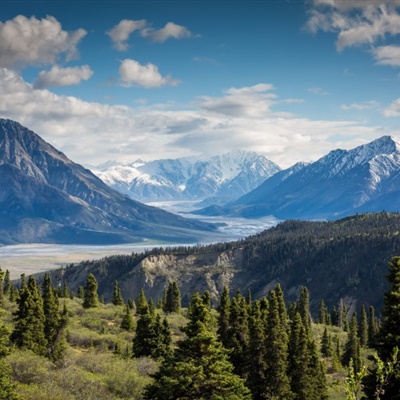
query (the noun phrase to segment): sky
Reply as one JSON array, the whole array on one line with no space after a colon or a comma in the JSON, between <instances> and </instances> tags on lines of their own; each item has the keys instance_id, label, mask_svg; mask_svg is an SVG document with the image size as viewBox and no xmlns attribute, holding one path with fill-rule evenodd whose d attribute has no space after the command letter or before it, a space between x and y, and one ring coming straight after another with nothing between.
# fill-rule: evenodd
<instances>
[{"instance_id":1,"label":"sky","mask_svg":"<svg viewBox=\"0 0 400 400\"><path fill-rule=\"evenodd\" d=\"M257 151L284 168L300 161L314 161L336 148L350 149L385 135L400 136L400 0L341 0L151 1L58 1L0 1L0 118L11 118L30 128L77 163L95 165L111 160L132 162L138 159L146 160L221 154L237 150Z\"/></svg>"}]
</instances>

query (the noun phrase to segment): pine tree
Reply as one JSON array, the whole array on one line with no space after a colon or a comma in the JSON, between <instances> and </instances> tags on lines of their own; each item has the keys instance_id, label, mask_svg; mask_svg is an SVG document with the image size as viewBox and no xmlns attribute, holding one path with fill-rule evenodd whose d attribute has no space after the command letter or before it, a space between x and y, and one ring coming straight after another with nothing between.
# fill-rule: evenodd
<instances>
[{"instance_id":1,"label":"pine tree","mask_svg":"<svg viewBox=\"0 0 400 400\"><path fill-rule=\"evenodd\" d=\"M265 332L266 336L266 359L267 368L265 378L265 395L267 398L288 399L293 399L293 394L291 391L289 378L287 374L288 364L288 337L284 321L280 313L280 304L274 290L271 290L268 297L269 309Z\"/></svg>"},{"instance_id":2,"label":"pine tree","mask_svg":"<svg viewBox=\"0 0 400 400\"><path fill-rule=\"evenodd\" d=\"M117 280L116 282L115 280L113 290L112 304L116 305L115 306L124 304L124 301L122 297L121 291Z\"/></svg>"},{"instance_id":3,"label":"pine tree","mask_svg":"<svg viewBox=\"0 0 400 400\"><path fill-rule=\"evenodd\" d=\"M332 347L332 343L330 335L328 333L326 325L324 331L322 338L321 339L321 354L325 357L331 357L333 353Z\"/></svg>"},{"instance_id":4,"label":"pine tree","mask_svg":"<svg viewBox=\"0 0 400 400\"><path fill-rule=\"evenodd\" d=\"M393 353L396 348L400 350L400 256L394 256L389 263L389 270L386 277L389 284L389 289L384 295L384 306L382 312L382 321L381 328L377 334L375 330L371 335L369 340L375 333L375 339L371 339L378 352L378 355L381 360L381 365L387 364L391 362ZM388 378L384 385L383 390L379 395L381 400L395 400L400 399L400 365L398 364ZM376 366L364 380L365 390L368 398L372 399L375 394L377 386L377 376L379 376L378 366ZM370 323L370 330L375 321L375 317L372 309L370 309Z\"/></svg>"},{"instance_id":5,"label":"pine tree","mask_svg":"<svg viewBox=\"0 0 400 400\"><path fill-rule=\"evenodd\" d=\"M302 287L297 305L297 310L299 313L302 319L304 327L305 328L307 333L310 334L311 332L311 319L309 303L309 292L307 288L306 287Z\"/></svg>"},{"instance_id":6,"label":"pine tree","mask_svg":"<svg viewBox=\"0 0 400 400\"><path fill-rule=\"evenodd\" d=\"M1 308L4 304L4 295L3 282L5 274L5 273L0 267L0 306Z\"/></svg>"},{"instance_id":7,"label":"pine tree","mask_svg":"<svg viewBox=\"0 0 400 400\"><path fill-rule=\"evenodd\" d=\"M319 304L318 313L318 323L326 325L327 323L327 310L323 299L321 299Z\"/></svg>"},{"instance_id":8,"label":"pine tree","mask_svg":"<svg viewBox=\"0 0 400 400\"><path fill-rule=\"evenodd\" d=\"M136 313L137 315L141 315L147 313L148 311L148 302L147 300L143 289L141 289L138 298L136 302Z\"/></svg>"},{"instance_id":9,"label":"pine tree","mask_svg":"<svg viewBox=\"0 0 400 400\"><path fill-rule=\"evenodd\" d=\"M187 324L182 330L186 335L186 339L179 341L173 356L162 363L159 371L154 375L155 381L146 388L145 399L158 400L171 400L175 399L188 400L250 400L250 394L243 381L232 372L233 368L229 362L226 351L217 339L213 329L213 321L210 310L199 295L195 293L190 304L188 316L189 320Z\"/></svg>"},{"instance_id":10,"label":"pine tree","mask_svg":"<svg viewBox=\"0 0 400 400\"><path fill-rule=\"evenodd\" d=\"M277 300L278 306L278 310L282 327L286 332L288 331L288 327L289 319L285 303L283 290L282 289L279 283L278 283L275 288L275 295Z\"/></svg>"},{"instance_id":11,"label":"pine tree","mask_svg":"<svg viewBox=\"0 0 400 400\"><path fill-rule=\"evenodd\" d=\"M249 342L246 356L246 377L247 375L246 383L252 394L254 400L264 398L265 388L265 378L267 367L265 356L265 328L259 302L255 301L252 308L251 315L249 319Z\"/></svg>"},{"instance_id":12,"label":"pine tree","mask_svg":"<svg viewBox=\"0 0 400 400\"><path fill-rule=\"evenodd\" d=\"M343 355L342 356L342 361L343 365L348 366L351 358L353 360L353 364L354 372L357 373L361 370L362 364L360 352L360 340L358 336L358 330L357 317L355 313L352 318L349 329L348 336Z\"/></svg>"},{"instance_id":13,"label":"pine tree","mask_svg":"<svg viewBox=\"0 0 400 400\"><path fill-rule=\"evenodd\" d=\"M360 344L362 347L366 347L368 343L368 333L369 329L367 316L366 312L365 307L366 306L362 305L361 309L358 335L360 339Z\"/></svg>"},{"instance_id":14,"label":"pine tree","mask_svg":"<svg viewBox=\"0 0 400 400\"><path fill-rule=\"evenodd\" d=\"M128 304L124 307L124 314L121 323L120 328L129 331L133 330L134 326L134 322L132 314Z\"/></svg>"},{"instance_id":15,"label":"pine tree","mask_svg":"<svg viewBox=\"0 0 400 400\"><path fill-rule=\"evenodd\" d=\"M226 348L229 344L230 336L229 334L230 330L230 322L229 324L230 316L230 300L228 290L226 286L224 286L223 291L221 295L220 302L218 309L218 328L217 330L218 338Z\"/></svg>"},{"instance_id":16,"label":"pine tree","mask_svg":"<svg viewBox=\"0 0 400 400\"><path fill-rule=\"evenodd\" d=\"M95 277L92 273L90 273L87 278L86 285L84 289L83 307L86 308L93 308L98 307L99 303L98 295L97 291L98 289L98 285L97 281Z\"/></svg>"},{"instance_id":17,"label":"pine tree","mask_svg":"<svg viewBox=\"0 0 400 400\"><path fill-rule=\"evenodd\" d=\"M45 337L44 330L45 317L43 310L43 301L38 289L35 279L31 276L29 277L28 284L26 284L24 276L21 276L21 281L22 285L17 302L18 308L14 315L15 326L10 338L18 347L29 349L40 355L46 355L47 341Z\"/></svg>"},{"instance_id":18,"label":"pine tree","mask_svg":"<svg viewBox=\"0 0 400 400\"><path fill-rule=\"evenodd\" d=\"M375 307L371 306L369 308L369 312L368 333L368 345L371 347L375 347L376 342L376 338L378 331L374 308Z\"/></svg>"},{"instance_id":19,"label":"pine tree","mask_svg":"<svg viewBox=\"0 0 400 400\"><path fill-rule=\"evenodd\" d=\"M43 299L43 310L45 319L44 324L44 333L47 340L47 352L46 356L48 357L53 361L57 361L61 359L65 353L66 347L65 330L67 322L60 313L58 301L54 294L50 276L49 274L45 274L44 280L42 285Z\"/></svg>"},{"instance_id":20,"label":"pine tree","mask_svg":"<svg viewBox=\"0 0 400 400\"><path fill-rule=\"evenodd\" d=\"M181 296L179 288L176 282L174 280L173 282L169 282L168 287L166 291L164 304L163 306L163 310L167 313L179 313L181 306Z\"/></svg>"},{"instance_id":21,"label":"pine tree","mask_svg":"<svg viewBox=\"0 0 400 400\"><path fill-rule=\"evenodd\" d=\"M5 273L3 286L3 290L4 296L9 297L10 295L11 290L11 286L10 271L7 269Z\"/></svg>"}]
</instances>

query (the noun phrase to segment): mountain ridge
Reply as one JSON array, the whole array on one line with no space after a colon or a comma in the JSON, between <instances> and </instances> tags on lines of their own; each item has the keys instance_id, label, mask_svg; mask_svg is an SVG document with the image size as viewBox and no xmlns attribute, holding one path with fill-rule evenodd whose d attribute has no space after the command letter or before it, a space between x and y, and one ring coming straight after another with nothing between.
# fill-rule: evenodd
<instances>
[{"instance_id":1,"label":"mountain ridge","mask_svg":"<svg viewBox=\"0 0 400 400\"><path fill-rule=\"evenodd\" d=\"M110 188L91 172L87 169L72 161L32 131L11 120L0 119L0 188L0 220L3 224L1 243L6 244L25 242L74 243L121 243L152 238L160 240L196 241L204 232L213 230L213 225L186 219L140 203Z\"/></svg>"}]
</instances>

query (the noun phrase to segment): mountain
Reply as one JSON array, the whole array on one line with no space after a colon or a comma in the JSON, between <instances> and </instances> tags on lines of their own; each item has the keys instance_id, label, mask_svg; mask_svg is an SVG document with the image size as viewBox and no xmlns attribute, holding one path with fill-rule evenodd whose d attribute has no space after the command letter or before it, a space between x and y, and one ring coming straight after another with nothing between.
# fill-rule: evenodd
<instances>
[{"instance_id":1,"label":"mountain","mask_svg":"<svg viewBox=\"0 0 400 400\"><path fill-rule=\"evenodd\" d=\"M203 200L211 197L214 202L224 202L235 199L259 186L262 182L280 170L278 166L266 158L254 152L237 151L221 155L202 159L186 158L158 160L147 162L139 160L130 164L118 164L111 161L100 166L90 168L93 172L111 187L137 200L148 202L171 200Z\"/></svg>"},{"instance_id":2,"label":"mountain","mask_svg":"<svg viewBox=\"0 0 400 400\"><path fill-rule=\"evenodd\" d=\"M7 244L28 242L67 243L116 243L141 241L145 238L170 241L197 241L205 232L215 229L212 225L179 217L164 211L144 205L110 188L91 172L80 165L71 161L62 153L43 140L38 135L16 122L0 118L0 244Z\"/></svg>"},{"instance_id":3,"label":"mountain","mask_svg":"<svg viewBox=\"0 0 400 400\"><path fill-rule=\"evenodd\" d=\"M190 247L180 246L175 248L157 249L143 253L124 256L113 256L100 260L82 262L78 265L51 271L53 283L62 286L64 281L76 294L79 287L84 285L89 273L93 273L99 283L99 294L109 301L112 297L114 280L118 280L125 300L137 297L142 288L154 302L163 297L164 286L171 280L175 280L179 285L185 306L194 292L209 291L214 303L218 300L225 284L233 295L239 289L243 294L250 290L254 299L267 295L269 290L280 282L288 301L296 300L302 286L309 287L312 310L317 311L319 300L323 298L330 309L344 299L349 309L349 315L362 304L380 308L382 304L382 292L387 289L386 275L390 258L398 253L400 246L400 213L360 214L335 221L324 222L288 220L258 234L236 242Z\"/></svg>"},{"instance_id":4,"label":"mountain","mask_svg":"<svg viewBox=\"0 0 400 400\"><path fill-rule=\"evenodd\" d=\"M389 136L384 136L372 142L348 151L344 150L335 150L313 163L307 165L299 164L287 170L282 171L267 180L253 191L223 207L211 207L200 210L198 214L209 215L224 215L250 217L258 217L268 215L273 215L280 219L334 219L360 212L395 211L400 210L400 140Z\"/></svg>"}]
</instances>

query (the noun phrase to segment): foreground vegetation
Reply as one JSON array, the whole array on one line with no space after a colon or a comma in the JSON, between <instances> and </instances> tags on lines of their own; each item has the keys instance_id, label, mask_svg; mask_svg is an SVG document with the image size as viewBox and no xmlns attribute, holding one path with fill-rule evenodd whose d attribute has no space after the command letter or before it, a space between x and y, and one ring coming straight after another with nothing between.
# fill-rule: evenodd
<instances>
[{"instance_id":1,"label":"foreground vegetation","mask_svg":"<svg viewBox=\"0 0 400 400\"><path fill-rule=\"evenodd\" d=\"M22 277L18 290L10 281L9 274L1 274L0 296L1 304L0 345L0 399L64 400L95 399L200 399L204 400L277 399L358 399L364 396L369 399L398 399L400 391L400 366L396 351L400 345L400 256L391 260L388 278L390 289L385 295L381 322L376 318L373 307L364 307L350 316L343 300L335 308L329 309L321 299L314 323L309 310L310 299L307 288L303 287L296 302L285 304L283 292L279 284L264 297L254 300L249 292L244 296L238 291L231 297L225 287L216 309L211 308L210 293L194 294L187 309L182 309L179 287L171 281L165 289L164 297L156 305L141 292L137 299L124 299L118 283L114 282L111 303L104 304L99 300L97 282L94 276L89 273L85 286L75 295L67 286L54 288L47 274L40 288L33 277Z\"/></svg>"}]
</instances>

